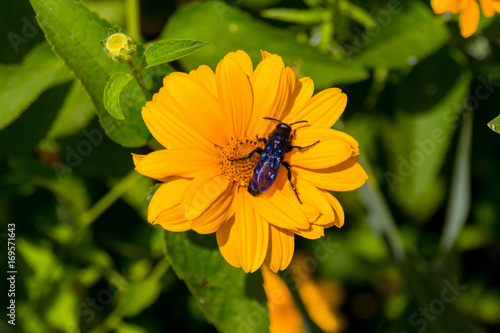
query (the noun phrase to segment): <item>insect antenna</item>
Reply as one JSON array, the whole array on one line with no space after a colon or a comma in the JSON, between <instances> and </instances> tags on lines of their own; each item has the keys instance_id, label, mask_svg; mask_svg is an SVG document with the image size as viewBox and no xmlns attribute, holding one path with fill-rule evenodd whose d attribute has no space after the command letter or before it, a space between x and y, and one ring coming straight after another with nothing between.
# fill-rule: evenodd
<instances>
[{"instance_id":1,"label":"insect antenna","mask_svg":"<svg viewBox=\"0 0 500 333\"><path fill-rule=\"evenodd\" d=\"M300 120L302 121L297 121L290 124L289 123L290 126L295 124L302 123L308 123L308 121L306 120Z\"/></svg>"},{"instance_id":2,"label":"insect antenna","mask_svg":"<svg viewBox=\"0 0 500 333\"><path fill-rule=\"evenodd\" d=\"M263 119L271 120L276 121L280 123L281 123L283 122L275 118L267 117L263 117Z\"/></svg>"}]
</instances>

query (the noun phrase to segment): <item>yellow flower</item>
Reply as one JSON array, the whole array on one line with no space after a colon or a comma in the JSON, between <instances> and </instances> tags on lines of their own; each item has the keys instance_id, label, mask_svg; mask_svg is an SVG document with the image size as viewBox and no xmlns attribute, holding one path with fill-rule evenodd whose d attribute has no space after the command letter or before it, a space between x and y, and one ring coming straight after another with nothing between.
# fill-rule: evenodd
<instances>
[{"instance_id":1,"label":"yellow flower","mask_svg":"<svg viewBox=\"0 0 500 333\"><path fill-rule=\"evenodd\" d=\"M297 81L292 70L285 67L281 57L262 51L263 59L254 70L250 57L244 51L230 52L218 65L215 74L208 66L201 66L188 74L176 72L164 78L164 86L142 110L143 119L153 135L166 149L153 152L144 156L134 154L134 162L139 173L164 182L153 196L148 209L148 220L170 231L183 231L191 229L202 234L215 233L221 253L230 264L247 272L255 272L265 260L273 271L284 270L293 256L295 234L314 240L324 235L324 229L333 226L341 227L344 222L344 214L339 201L326 190L343 191L357 189L368 177L358 162L358 144L350 135L331 129L344 110L348 98L337 88L327 89L313 96L313 81L308 77ZM294 149L284 155L291 167L292 179L302 203L297 198L287 178L287 170L281 166L273 185L263 193L255 196L246 191L259 157L258 153L246 159L252 150L264 144L257 139L265 137L277 124L263 117L273 117L286 123L307 120L308 124L295 124L296 132L292 142L293 146L308 146L319 139L320 143L308 149Z\"/></svg>"},{"instance_id":2,"label":"yellow flower","mask_svg":"<svg viewBox=\"0 0 500 333\"><path fill-rule=\"evenodd\" d=\"M480 17L480 11L478 2L475 0L431 0L431 6L436 14L441 14L447 12L454 14L460 13L459 26L460 24L461 35L465 38L470 37L477 29ZM500 0L480 0L482 11L487 18L493 16L496 12L500 12Z\"/></svg>"}]
</instances>

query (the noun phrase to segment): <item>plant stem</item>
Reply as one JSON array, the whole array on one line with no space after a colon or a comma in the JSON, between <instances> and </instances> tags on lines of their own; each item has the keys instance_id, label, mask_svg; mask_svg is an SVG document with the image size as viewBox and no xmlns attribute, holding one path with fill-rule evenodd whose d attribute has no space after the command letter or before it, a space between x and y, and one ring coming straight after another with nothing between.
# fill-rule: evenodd
<instances>
[{"instance_id":1,"label":"plant stem","mask_svg":"<svg viewBox=\"0 0 500 333\"><path fill-rule=\"evenodd\" d=\"M139 0L125 0L126 12L126 19L127 33L133 40L137 41L140 37L140 15Z\"/></svg>"},{"instance_id":2,"label":"plant stem","mask_svg":"<svg viewBox=\"0 0 500 333\"><path fill-rule=\"evenodd\" d=\"M131 74L134 76L142 90L144 95L145 96L147 101L150 101L152 99L152 95L150 91L148 89L145 84L141 73L143 68L141 67L137 68L133 60L129 60L128 62L132 70Z\"/></svg>"},{"instance_id":3,"label":"plant stem","mask_svg":"<svg viewBox=\"0 0 500 333\"><path fill-rule=\"evenodd\" d=\"M115 202L131 187L139 180L142 176L133 170L124 178L111 188L109 192L104 195L96 204L83 214L82 219L82 227L87 227L91 224Z\"/></svg>"}]
</instances>

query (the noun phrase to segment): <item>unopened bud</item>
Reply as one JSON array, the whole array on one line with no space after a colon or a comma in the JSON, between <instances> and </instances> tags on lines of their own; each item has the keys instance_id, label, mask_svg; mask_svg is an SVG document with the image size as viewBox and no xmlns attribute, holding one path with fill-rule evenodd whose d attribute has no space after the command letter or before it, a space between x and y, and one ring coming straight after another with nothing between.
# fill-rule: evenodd
<instances>
[{"instance_id":1,"label":"unopened bud","mask_svg":"<svg viewBox=\"0 0 500 333\"><path fill-rule=\"evenodd\" d=\"M115 33L107 38L103 43L104 50L112 60L119 63L123 63L128 61L132 59L136 52L136 46L132 39L128 36L122 33Z\"/></svg>"}]
</instances>

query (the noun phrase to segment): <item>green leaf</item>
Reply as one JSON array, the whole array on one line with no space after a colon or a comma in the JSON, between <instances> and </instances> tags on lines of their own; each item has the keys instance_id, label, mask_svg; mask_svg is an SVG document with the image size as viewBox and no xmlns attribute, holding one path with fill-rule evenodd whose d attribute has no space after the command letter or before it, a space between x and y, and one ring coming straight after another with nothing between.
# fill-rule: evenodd
<instances>
[{"instance_id":1,"label":"green leaf","mask_svg":"<svg viewBox=\"0 0 500 333\"><path fill-rule=\"evenodd\" d=\"M347 48L347 52L352 55L359 54L359 56L353 58L353 63L361 65L370 68L381 67L392 69L399 69L408 67L414 61L420 61L433 53L448 41L450 34L449 30L442 21L435 15L430 10L427 6L419 2L405 2L405 4L400 13L393 14L389 23L385 26L378 25L372 30L367 31L361 35L356 36L357 42Z\"/></svg>"},{"instance_id":2,"label":"green leaf","mask_svg":"<svg viewBox=\"0 0 500 333\"><path fill-rule=\"evenodd\" d=\"M100 42L107 38L111 25L86 8L82 3L72 0L29 0L37 14L37 19L47 39L57 53L65 63L82 82L94 102L101 124L108 136L114 141L126 147L136 147L146 145L150 135L141 116L140 109L145 103L145 99L138 84L134 79L122 92L121 105L125 120L116 120L106 111L103 101L104 89L110 77L117 72L130 72L129 64L119 64L112 61L102 49ZM151 82L151 78L145 75L144 80ZM138 54L143 50L138 46ZM140 54L136 58L140 60Z\"/></svg>"},{"instance_id":3,"label":"green leaf","mask_svg":"<svg viewBox=\"0 0 500 333\"><path fill-rule=\"evenodd\" d=\"M196 40L186 39L181 39L179 40L163 40L155 43L150 46L145 50L144 55L147 64L147 68L170 62L179 59L188 55L194 52L208 43Z\"/></svg>"},{"instance_id":4,"label":"green leaf","mask_svg":"<svg viewBox=\"0 0 500 333\"><path fill-rule=\"evenodd\" d=\"M247 274L239 268L235 268L225 261L218 249L214 235L200 235L192 231L187 232L166 232L164 237L166 254L177 276L185 282L189 290L197 300L208 321L214 324L219 332L269 332L269 324L267 303L262 284L262 277L260 272Z\"/></svg>"},{"instance_id":5,"label":"green leaf","mask_svg":"<svg viewBox=\"0 0 500 333\"><path fill-rule=\"evenodd\" d=\"M45 90L69 81L73 78L72 74L54 54L50 48L46 43L42 43L37 46L24 58L22 63L9 65L0 64L0 130L5 128L19 117Z\"/></svg>"},{"instance_id":6,"label":"green leaf","mask_svg":"<svg viewBox=\"0 0 500 333\"><path fill-rule=\"evenodd\" d=\"M341 2L340 5L341 14L346 16L364 26L365 27L374 27L377 23L372 15L368 12L362 7L356 5L350 2Z\"/></svg>"},{"instance_id":7,"label":"green leaf","mask_svg":"<svg viewBox=\"0 0 500 333\"><path fill-rule=\"evenodd\" d=\"M415 67L408 76L395 87L395 101L396 110L394 116L386 120L385 128L382 132L382 136L388 156L388 166L384 176L389 192L401 208L416 219L423 221L433 214L443 201L446 191L444 180L439 176L439 172L444 162L465 100L469 92L469 87L472 77L471 73L463 68L462 64L458 63L447 52L444 51L430 57Z\"/></svg>"},{"instance_id":8,"label":"green leaf","mask_svg":"<svg viewBox=\"0 0 500 333\"><path fill-rule=\"evenodd\" d=\"M440 249L442 253L447 253L452 249L459 234L467 220L471 204L471 195L470 191L471 181L471 172L470 159L472 140L472 113L465 113L456 154L452 176L449 199L443 231L441 238Z\"/></svg>"},{"instance_id":9,"label":"green leaf","mask_svg":"<svg viewBox=\"0 0 500 333\"><path fill-rule=\"evenodd\" d=\"M252 59L254 67L262 60L260 50L264 50L282 56L286 65L291 67L299 77L312 77L316 89L323 89L339 83L359 82L367 78L368 74L365 70L358 66L344 61L334 61L327 55L309 45L298 42L295 37L283 30L270 26L242 11L218 1L192 3L177 11L170 19L161 37L165 39L184 38L193 38L211 43L197 52L180 60L181 64L188 70L194 69L203 64L215 69L218 62L228 53L239 49L247 52Z\"/></svg>"},{"instance_id":10,"label":"green leaf","mask_svg":"<svg viewBox=\"0 0 500 333\"><path fill-rule=\"evenodd\" d=\"M153 271L149 274L147 278L138 281L132 280L124 291L120 298L120 302L119 307L124 316L129 317L134 317L155 302L162 290L161 279L170 266L167 260L161 260L156 266Z\"/></svg>"},{"instance_id":11,"label":"green leaf","mask_svg":"<svg viewBox=\"0 0 500 333\"><path fill-rule=\"evenodd\" d=\"M494 131L497 133L500 133L500 115L488 123L488 127L489 127Z\"/></svg>"},{"instance_id":12,"label":"green leaf","mask_svg":"<svg viewBox=\"0 0 500 333\"><path fill-rule=\"evenodd\" d=\"M284 8L272 8L261 11L261 16L263 17L273 19L285 22L294 23L304 25L315 25L320 24L324 21L329 18L329 14L326 10L318 8L314 9L306 9Z\"/></svg>"},{"instance_id":13,"label":"green leaf","mask_svg":"<svg viewBox=\"0 0 500 333\"><path fill-rule=\"evenodd\" d=\"M121 93L124 88L133 78L133 76L127 73L123 72L119 72L113 74L106 85L103 98L105 107L110 114L116 119L124 120L125 118L121 109L120 103L120 99Z\"/></svg>"},{"instance_id":14,"label":"green leaf","mask_svg":"<svg viewBox=\"0 0 500 333\"><path fill-rule=\"evenodd\" d=\"M47 139L53 140L71 135L81 130L91 123L91 121L95 115L95 108L88 94L78 80L75 80L69 92L66 97L62 106L47 135Z\"/></svg>"},{"instance_id":15,"label":"green leaf","mask_svg":"<svg viewBox=\"0 0 500 333\"><path fill-rule=\"evenodd\" d=\"M52 88L46 91L21 115L19 119L0 132L0 143L2 147L0 151L0 157L8 155L16 155L24 151L29 151L42 139L46 136L57 115L58 110L62 107L64 100L70 88L70 82L66 84Z\"/></svg>"}]
</instances>

